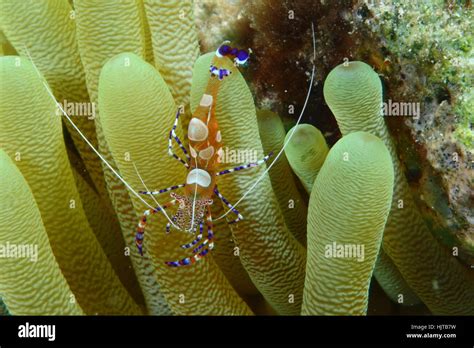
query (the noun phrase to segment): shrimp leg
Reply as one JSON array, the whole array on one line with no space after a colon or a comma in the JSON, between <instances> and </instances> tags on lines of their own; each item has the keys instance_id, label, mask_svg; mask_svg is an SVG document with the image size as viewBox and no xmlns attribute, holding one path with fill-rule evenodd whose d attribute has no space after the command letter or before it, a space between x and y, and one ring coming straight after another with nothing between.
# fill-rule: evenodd
<instances>
[{"instance_id":1,"label":"shrimp leg","mask_svg":"<svg viewBox=\"0 0 474 348\"><path fill-rule=\"evenodd\" d=\"M188 162L190 161L190 157L187 151L182 142L177 135L175 131L177 127L180 114L180 113L179 109L178 109L173 126L169 133L168 146L168 154L173 157L180 162L187 168L189 168L189 166ZM182 159L182 158L175 154L173 150L172 141L174 139L181 149L186 157L187 161L187 162Z\"/></svg>"},{"instance_id":2,"label":"shrimp leg","mask_svg":"<svg viewBox=\"0 0 474 348\"><path fill-rule=\"evenodd\" d=\"M228 208L237 215L237 218L236 219L229 222L229 224L233 224L239 222L237 221L243 220L243 216L240 214L238 210L234 208L232 204L220 193L216 184L214 191L215 193Z\"/></svg>"},{"instance_id":3,"label":"shrimp leg","mask_svg":"<svg viewBox=\"0 0 474 348\"><path fill-rule=\"evenodd\" d=\"M173 200L165 204L161 207L163 208L157 207L153 209L149 209L144 212L142 217L139 222L138 227L135 238L135 241L139 252L143 257L143 246L144 232L146 225L148 215L149 216L156 213L161 211L175 204L177 200Z\"/></svg>"}]
</instances>

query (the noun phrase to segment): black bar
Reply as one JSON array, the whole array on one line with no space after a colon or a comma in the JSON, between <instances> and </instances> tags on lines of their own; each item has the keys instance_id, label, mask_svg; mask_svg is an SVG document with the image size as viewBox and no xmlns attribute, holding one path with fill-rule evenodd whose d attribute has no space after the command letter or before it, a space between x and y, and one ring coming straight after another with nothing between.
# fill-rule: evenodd
<instances>
[{"instance_id":1,"label":"black bar","mask_svg":"<svg viewBox=\"0 0 474 348\"><path fill-rule=\"evenodd\" d=\"M152 344L185 344L190 345L207 344L281 344L292 345L305 343L316 345L321 343L328 344L363 345L372 344L380 346L384 344L397 345L402 344L431 347L441 345L451 347L462 346L473 347L474 337L474 317L404 316L381 317L377 316L359 317L31 317L12 316L0 318L0 348L8 347L12 344L43 344L51 345L62 344L131 344L135 345ZM47 338L19 338L19 327L27 323L35 325L55 325L55 340L50 342ZM431 335L436 334L456 334L455 338L441 337L408 338L407 334Z\"/></svg>"}]
</instances>

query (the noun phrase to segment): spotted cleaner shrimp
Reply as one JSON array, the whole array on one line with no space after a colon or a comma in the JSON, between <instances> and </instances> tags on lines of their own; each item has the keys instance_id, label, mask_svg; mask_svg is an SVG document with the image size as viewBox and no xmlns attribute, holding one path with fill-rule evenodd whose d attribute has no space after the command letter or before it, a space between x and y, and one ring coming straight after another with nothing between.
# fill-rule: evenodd
<instances>
[{"instance_id":1,"label":"spotted cleaner shrimp","mask_svg":"<svg viewBox=\"0 0 474 348\"><path fill-rule=\"evenodd\" d=\"M159 207L146 210L139 223L135 239L140 254L143 255L143 244L145 227L149 216L177 204L178 208L176 213L171 220L178 229L192 233L196 236L194 240L187 244L182 245L182 248L189 249L194 247L192 256L175 261L165 262L169 266L175 267L193 264L207 255L214 246L213 239L214 235L211 208L213 197L219 198L237 217L229 223L236 223L244 218L239 211L222 195L217 186L217 177L237 171L255 167L262 164L268 160L271 154L256 162L229 169L218 171L219 157L222 150L222 137L215 114L215 110L219 89L223 80L229 77L239 66L247 63L251 51L241 50L230 47L226 42L217 49L209 68L210 76L204 93L189 123L188 132L189 152L175 132L180 114L178 109L173 126L169 134L168 154L185 166L188 171L186 183L155 191L139 191L145 195L157 195L184 187L184 194L170 193L172 200ZM182 151L186 159L185 161L173 151L173 139ZM172 225L168 221L165 232L169 233ZM203 238L204 224L206 224L207 236ZM233 58L233 63L229 58Z\"/></svg>"}]
</instances>

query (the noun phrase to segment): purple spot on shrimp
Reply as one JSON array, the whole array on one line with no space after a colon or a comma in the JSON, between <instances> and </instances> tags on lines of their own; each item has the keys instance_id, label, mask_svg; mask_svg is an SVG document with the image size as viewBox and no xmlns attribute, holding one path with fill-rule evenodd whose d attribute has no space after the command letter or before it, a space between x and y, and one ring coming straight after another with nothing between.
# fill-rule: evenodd
<instances>
[{"instance_id":1,"label":"purple spot on shrimp","mask_svg":"<svg viewBox=\"0 0 474 348\"><path fill-rule=\"evenodd\" d=\"M231 47L227 45L223 45L219 48L219 52L221 55L225 55L229 53L231 49Z\"/></svg>"},{"instance_id":2,"label":"purple spot on shrimp","mask_svg":"<svg viewBox=\"0 0 474 348\"><path fill-rule=\"evenodd\" d=\"M243 50L239 50L236 57L237 57L238 60L244 62L249 58L249 53L247 51Z\"/></svg>"},{"instance_id":3,"label":"purple spot on shrimp","mask_svg":"<svg viewBox=\"0 0 474 348\"><path fill-rule=\"evenodd\" d=\"M181 266L182 265L189 265L190 263L190 259L188 258L186 258L180 261Z\"/></svg>"}]
</instances>

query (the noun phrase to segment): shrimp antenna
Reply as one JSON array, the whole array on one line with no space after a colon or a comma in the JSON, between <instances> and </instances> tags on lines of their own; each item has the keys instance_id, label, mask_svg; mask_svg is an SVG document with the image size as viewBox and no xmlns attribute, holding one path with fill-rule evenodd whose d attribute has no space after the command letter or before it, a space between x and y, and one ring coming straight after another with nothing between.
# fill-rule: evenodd
<instances>
[{"instance_id":1,"label":"shrimp antenna","mask_svg":"<svg viewBox=\"0 0 474 348\"><path fill-rule=\"evenodd\" d=\"M236 207L240 202L248 196L265 176L282 154L293 135L295 131L301 120L307 105L311 92L314 79L315 71L315 66L314 62L316 58L316 49L314 27L314 23L311 23L312 34L313 52L313 64L310 82L306 98L302 109L296 124L292 129L288 139L286 139L282 148L278 153L272 162L262 174L248 190L244 194L235 204L222 215L213 221L220 220L232 212L232 209Z\"/></svg>"},{"instance_id":2,"label":"shrimp antenna","mask_svg":"<svg viewBox=\"0 0 474 348\"><path fill-rule=\"evenodd\" d=\"M190 229L186 231L192 231L193 225L194 225L195 215L195 210L197 194L197 184L195 184L195 188L194 192L192 210L192 216L191 220ZM195 159L196 168L199 168L197 159Z\"/></svg>"},{"instance_id":3,"label":"shrimp antenna","mask_svg":"<svg viewBox=\"0 0 474 348\"><path fill-rule=\"evenodd\" d=\"M121 176L105 159L100 153L91 143L87 138L75 124L69 116L64 110L60 103L56 101L56 99L54 95L51 91L49 87L36 66L25 44L24 47L26 53L43 84L50 97L51 97L68 121L79 134L82 138L93 151L104 163L124 185L141 201L148 207L154 210L157 208L152 206L139 195ZM157 207L161 209L161 210L167 219L173 226L177 228L177 227L169 217L168 215L159 203L157 201Z\"/></svg>"},{"instance_id":4,"label":"shrimp antenna","mask_svg":"<svg viewBox=\"0 0 474 348\"><path fill-rule=\"evenodd\" d=\"M132 164L138 177L146 191L150 191L145 183L138 170L137 167L133 161L132 160ZM159 205L159 203L154 196L155 195L150 195L154 202L158 205Z\"/></svg>"}]
</instances>

